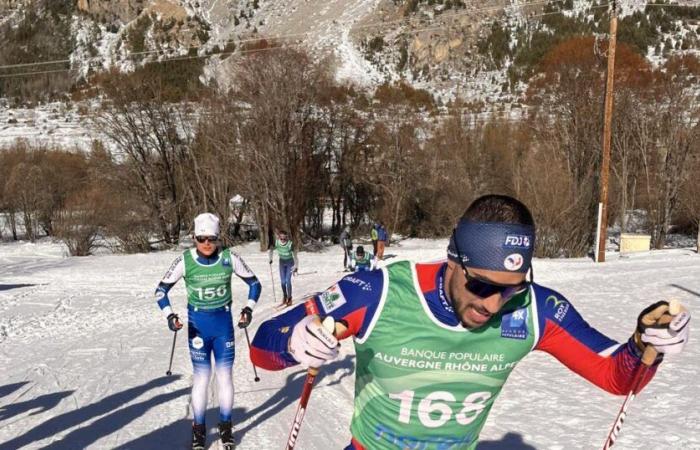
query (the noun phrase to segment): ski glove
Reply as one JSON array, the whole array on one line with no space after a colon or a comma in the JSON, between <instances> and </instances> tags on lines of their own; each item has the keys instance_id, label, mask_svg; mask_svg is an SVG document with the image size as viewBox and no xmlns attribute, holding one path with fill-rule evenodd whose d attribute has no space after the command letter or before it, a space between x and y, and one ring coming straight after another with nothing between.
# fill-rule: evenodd
<instances>
[{"instance_id":1,"label":"ski glove","mask_svg":"<svg viewBox=\"0 0 700 450\"><path fill-rule=\"evenodd\" d=\"M338 355L339 343L333 333L325 328L315 315L305 317L295 325L289 343L289 351L294 358L306 368L310 367L317 368L327 361L335 359Z\"/></svg>"},{"instance_id":2,"label":"ski glove","mask_svg":"<svg viewBox=\"0 0 700 450\"><path fill-rule=\"evenodd\" d=\"M240 317L238 323L238 327L241 328L245 328L249 326L251 322L252 318L252 310L250 307L246 306L241 310Z\"/></svg>"},{"instance_id":3,"label":"ski glove","mask_svg":"<svg viewBox=\"0 0 700 450\"><path fill-rule=\"evenodd\" d=\"M688 341L689 331L690 312L683 307L677 315L671 315L668 310L669 306L668 302L660 301L649 306L642 311L638 317L637 328L634 338L638 346L642 349L648 345L652 345L659 353L670 354L677 354L681 352Z\"/></svg>"},{"instance_id":4,"label":"ski glove","mask_svg":"<svg viewBox=\"0 0 700 450\"><path fill-rule=\"evenodd\" d=\"M178 315L174 313L172 313L167 316L168 326L171 331L175 332L181 329L183 326L179 319Z\"/></svg>"}]
</instances>

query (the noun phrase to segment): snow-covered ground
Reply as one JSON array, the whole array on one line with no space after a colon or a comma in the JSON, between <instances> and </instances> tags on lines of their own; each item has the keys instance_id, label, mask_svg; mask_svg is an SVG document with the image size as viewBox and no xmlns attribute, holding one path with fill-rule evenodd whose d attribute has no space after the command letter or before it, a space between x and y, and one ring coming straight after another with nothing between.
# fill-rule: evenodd
<instances>
[{"instance_id":1,"label":"snow-covered ground","mask_svg":"<svg viewBox=\"0 0 700 450\"><path fill-rule=\"evenodd\" d=\"M54 146L69 150L77 148L85 151L89 150L92 142L97 139L105 140L90 122L88 117L79 111L74 105L58 102L41 105L35 108L10 108L3 104L0 98L0 149L14 145L19 138L33 145Z\"/></svg>"},{"instance_id":2,"label":"snow-covered ground","mask_svg":"<svg viewBox=\"0 0 700 450\"><path fill-rule=\"evenodd\" d=\"M0 243L0 449L185 449L190 433L188 401L191 371L185 336L179 334L172 377L165 377L172 336L152 297L153 289L178 252L66 258L60 245L43 243ZM600 449L623 398L607 394L579 378L546 354L533 353L516 368L496 403L483 432L479 449ZM625 340L633 329L638 311L655 300L677 297L695 311L700 300L700 256L688 249L673 249L621 258L612 253L605 264L597 265L586 259L535 261L536 280L565 293L589 322L617 340ZM692 339L683 355L665 360L655 379L633 403L616 449L700 449L700 409L697 405L700 346ZM260 371L261 382L255 384L244 335L237 329L234 374L236 393L234 409L235 435L241 449L276 449L284 447L305 374L299 368L276 372ZM341 449L348 443L354 379L354 354L351 342L344 342L339 360L322 369L308 407L297 448L307 450ZM296 295L326 288L340 276L342 253L337 246L318 254L301 253L301 275L294 279ZM267 256L251 244L237 249L263 282L263 292L251 330L275 312ZM392 259L430 260L444 256L446 241L408 240L386 250ZM184 289L181 282L173 291L176 311L184 313ZM209 442L214 440L217 417L216 403L211 402ZM246 286L237 280L234 289L239 306L245 297Z\"/></svg>"}]
</instances>

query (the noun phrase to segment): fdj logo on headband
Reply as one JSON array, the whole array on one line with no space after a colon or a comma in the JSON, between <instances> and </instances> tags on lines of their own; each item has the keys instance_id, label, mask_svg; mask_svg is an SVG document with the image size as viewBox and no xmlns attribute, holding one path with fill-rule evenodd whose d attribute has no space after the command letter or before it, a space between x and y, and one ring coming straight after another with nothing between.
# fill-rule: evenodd
<instances>
[{"instance_id":1,"label":"fdj logo on headband","mask_svg":"<svg viewBox=\"0 0 700 450\"><path fill-rule=\"evenodd\" d=\"M530 242L530 236L524 235L506 235L505 241L504 243L504 247L509 248L530 248L531 243Z\"/></svg>"}]
</instances>

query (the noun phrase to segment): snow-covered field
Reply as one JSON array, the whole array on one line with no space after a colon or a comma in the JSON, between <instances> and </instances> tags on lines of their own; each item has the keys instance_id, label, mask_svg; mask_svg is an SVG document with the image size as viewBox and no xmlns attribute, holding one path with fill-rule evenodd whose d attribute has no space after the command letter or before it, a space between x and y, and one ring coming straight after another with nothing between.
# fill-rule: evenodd
<instances>
[{"instance_id":1,"label":"snow-covered field","mask_svg":"<svg viewBox=\"0 0 700 450\"><path fill-rule=\"evenodd\" d=\"M165 377L172 337L151 293L178 252L66 258L59 244L0 243L0 449L186 449L190 431L188 402L191 368L184 336L178 336L172 377ZM516 368L487 422L479 449L600 449L623 398L607 394L574 375L548 355L534 353ZM621 259L614 253L605 264L597 265L586 259L535 261L536 281L564 292L592 324L620 341L631 334L638 312L650 302L676 296L694 311L700 299L700 256L687 249L672 249ZM700 347L693 339L682 356L667 359L650 385L633 403L616 449L700 449L700 409L697 405ZM237 329L234 374L236 393L234 411L235 435L241 449L278 449L284 447L305 373L299 369L274 372L260 371L261 382L255 383L244 336ZM307 450L341 449L348 443L354 379L354 353L350 341L345 342L339 359L320 371L296 448ZM341 276L342 254L337 246L322 253L300 253L301 275L294 279L296 294L323 289ZM251 329L274 313L268 258L252 244L237 249L263 282L263 293ZM386 250L396 259L430 260L444 256L445 241L409 240ZM217 418L216 403L209 404L209 442L214 441ZM174 290L175 309L184 314L184 289L181 282ZM240 305L246 292L244 283L235 281L234 290Z\"/></svg>"}]
</instances>

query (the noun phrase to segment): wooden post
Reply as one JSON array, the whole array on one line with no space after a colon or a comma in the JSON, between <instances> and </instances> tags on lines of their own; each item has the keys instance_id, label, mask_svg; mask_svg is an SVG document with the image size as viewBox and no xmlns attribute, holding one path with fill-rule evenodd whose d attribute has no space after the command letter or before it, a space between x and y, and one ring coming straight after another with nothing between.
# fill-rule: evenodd
<instances>
[{"instance_id":1,"label":"wooden post","mask_svg":"<svg viewBox=\"0 0 700 450\"><path fill-rule=\"evenodd\" d=\"M617 21L616 8L616 4L613 0L610 24L610 32L607 62L607 70L604 113L603 148L600 188L600 202L601 204L599 221L597 262L605 262L605 247L607 239L607 207L608 197L610 161L611 135L613 104L614 71L616 40Z\"/></svg>"}]
</instances>

